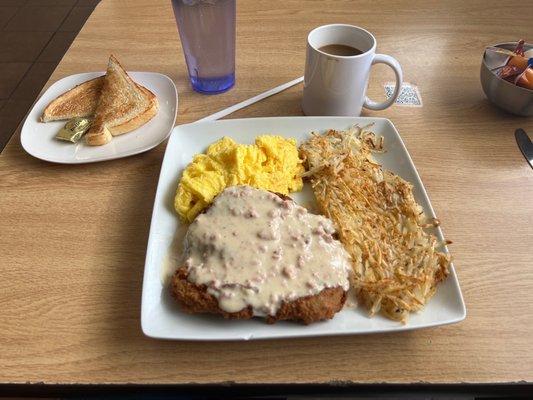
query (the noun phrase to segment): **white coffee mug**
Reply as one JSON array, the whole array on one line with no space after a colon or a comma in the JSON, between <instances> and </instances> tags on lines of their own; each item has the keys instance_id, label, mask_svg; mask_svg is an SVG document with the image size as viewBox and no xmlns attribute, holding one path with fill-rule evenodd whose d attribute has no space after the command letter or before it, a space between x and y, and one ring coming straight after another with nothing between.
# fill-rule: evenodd
<instances>
[{"instance_id":1,"label":"white coffee mug","mask_svg":"<svg viewBox=\"0 0 533 400\"><path fill-rule=\"evenodd\" d=\"M372 34L364 29L352 25L342 24L332 24L318 27L309 33L307 43L307 50L302 107L304 114L309 115L359 116L363 107L373 110L382 110L392 105L398 96L402 83L402 70L398 62L391 56L376 53L376 40ZM396 75L396 85L393 95L385 101L380 103L370 100L366 94L371 66L376 63L384 63L391 67ZM330 55L319 49L332 44L349 46L361 50L361 54L350 56Z\"/></svg>"}]
</instances>

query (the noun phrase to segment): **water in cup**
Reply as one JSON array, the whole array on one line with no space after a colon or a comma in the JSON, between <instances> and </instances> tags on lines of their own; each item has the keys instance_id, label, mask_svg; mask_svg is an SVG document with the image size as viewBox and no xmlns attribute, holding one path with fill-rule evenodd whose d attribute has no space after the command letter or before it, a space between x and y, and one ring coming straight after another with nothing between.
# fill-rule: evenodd
<instances>
[{"instance_id":1,"label":"water in cup","mask_svg":"<svg viewBox=\"0 0 533 400\"><path fill-rule=\"evenodd\" d=\"M213 94L224 92L232 87L235 81L235 36L236 0L171 0L187 64L190 79L194 90L202 93Z\"/></svg>"}]
</instances>

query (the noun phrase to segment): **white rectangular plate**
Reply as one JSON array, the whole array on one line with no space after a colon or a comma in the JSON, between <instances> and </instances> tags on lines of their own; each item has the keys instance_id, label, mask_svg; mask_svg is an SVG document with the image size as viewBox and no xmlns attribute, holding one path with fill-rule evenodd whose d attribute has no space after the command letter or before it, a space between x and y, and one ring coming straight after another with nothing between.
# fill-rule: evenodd
<instances>
[{"instance_id":1,"label":"white rectangular plate","mask_svg":"<svg viewBox=\"0 0 533 400\"><path fill-rule=\"evenodd\" d=\"M195 154L204 152L208 145L224 136L229 136L239 143L252 144L259 134L273 134L296 138L299 143L307 139L312 131L321 132L330 128L342 130L354 124L365 125L374 123L373 130L379 135L384 135L386 152L382 154L376 154L376 159L387 168L413 184L415 197L428 216L435 217L430 201L409 154L398 132L389 120L376 118L330 117L280 117L216 121L177 126L174 130L167 145L160 175L153 212L147 251L143 285L141 319L143 332L150 337L166 339L197 340L241 340L387 332L409 330L453 323L465 319L466 311L459 285L453 266L450 275L444 283L440 285L436 294L421 313L413 314L406 325L385 318L379 315L370 318L362 307L355 309L344 309L331 320L306 326L290 322L279 322L270 326L260 319L242 321L238 320L224 320L221 316L203 315L188 315L182 312L170 296L168 288L163 284L169 252L173 248L180 248L182 235L186 228L182 225L173 209L173 199L182 170L187 166ZM306 205L315 201L311 190L305 187L303 192L291 195L299 204ZM434 230L439 239L443 239L440 229Z\"/></svg>"},{"instance_id":2,"label":"white rectangular plate","mask_svg":"<svg viewBox=\"0 0 533 400\"><path fill-rule=\"evenodd\" d=\"M147 151L155 147L168 137L174 126L178 102L177 92L173 81L165 75L151 72L127 72L134 81L144 86L154 93L158 99L159 109L157 114L149 121L137 129L115 137L107 144L100 146L92 146L86 145L83 139L76 143L70 143L53 138L67 121L55 121L44 123L38 121L47 105L60 95L74 87L88 80L105 74L105 72L88 72L65 77L51 85L35 104L26 119L21 131L21 143L24 149L34 157L51 162L69 164L76 164L96 162L120 158L129 156Z\"/></svg>"}]
</instances>

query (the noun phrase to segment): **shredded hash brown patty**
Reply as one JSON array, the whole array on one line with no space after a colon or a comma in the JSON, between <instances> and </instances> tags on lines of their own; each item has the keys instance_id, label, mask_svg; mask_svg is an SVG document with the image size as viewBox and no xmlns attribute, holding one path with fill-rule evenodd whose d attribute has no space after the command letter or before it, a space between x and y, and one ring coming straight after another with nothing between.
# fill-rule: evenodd
<instances>
[{"instance_id":1,"label":"shredded hash brown patty","mask_svg":"<svg viewBox=\"0 0 533 400\"><path fill-rule=\"evenodd\" d=\"M445 279L449 273L450 257L444 250L444 244L425 229L439 225L437 220L426 218L422 208L414 199L412 185L392 172L385 170L374 160L372 153L383 152L383 138L377 139L374 133L369 130L356 126L346 131L331 130L323 135L314 134L312 138L300 146L300 151L308 170L304 175L310 179L317 202L323 214L334 221L337 227L340 239L352 258L354 273L351 281L360 301L369 311L370 315L380 311L388 318L406 322L410 312L420 311L436 291L437 284Z\"/></svg>"},{"instance_id":2,"label":"shredded hash brown patty","mask_svg":"<svg viewBox=\"0 0 533 400\"><path fill-rule=\"evenodd\" d=\"M327 288L323 290L318 294L299 298L293 301L283 303L275 316L267 316L266 321L271 324L281 320L292 320L301 322L307 324L323 320L331 319L334 315L342 309L346 300L346 292L340 287L334 288ZM172 294L184 311L190 314L202 313L219 314L228 319L250 319L254 317L252 310L250 306L240 311L232 313L225 312L219 308L217 298L207 292L207 287L204 285L198 285L188 281L187 267L180 267L176 272L172 278L171 285Z\"/></svg>"}]
</instances>

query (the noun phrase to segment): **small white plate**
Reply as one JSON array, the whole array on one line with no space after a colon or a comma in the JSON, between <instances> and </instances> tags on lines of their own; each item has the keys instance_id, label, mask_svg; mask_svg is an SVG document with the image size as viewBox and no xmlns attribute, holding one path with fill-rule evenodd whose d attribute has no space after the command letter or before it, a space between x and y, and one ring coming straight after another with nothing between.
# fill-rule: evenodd
<instances>
[{"instance_id":1,"label":"small white plate","mask_svg":"<svg viewBox=\"0 0 533 400\"><path fill-rule=\"evenodd\" d=\"M453 323L463 320L467 313L453 265L449 277L439 286L436 294L421 313L413 314L406 325L385 318L379 315L369 318L364 308L344 309L330 321L316 323L306 326L289 322L279 322L270 326L260 319L246 320L224 320L221 316L203 315L188 315L182 312L169 294L169 288L163 283L168 275L169 259L172 268L176 268L181 247L181 239L186 229L180 221L173 208L173 199L182 170L187 166L195 154L204 152L209 144L224 136L229 136L239 143L253 143L256 136L263 134L273 134L296 138L299 143L307 139L312 131L321 132L327 129L345 129L354 124L365 125L374 122L374 132L384 136L386 153L376 155L376 159L385 167L413 184L415 197L428 216L435 217L430 201L413 163L398 132L389 120L376 118L330 117L281 117L215 121L178 126L174 129L167 146L161 170L154 206L148 244L143 285L141 319L142 330L147 336L165 339L200 340L240 340L371 333L409 330ZM303 191L291 196L300 204L307 205L315 200L307 184ZM442 230L436 229L435 234L443 241Z\"/></svg>"},{"instance_id":2,"label":"small white plate","mask_svg":"<svg viewBox=\"0 0 533 400\"><path fill-rule=\"evenodd\" d=\"M178 98L175 86L171 79L163 74L147 72L128 72L134 81L146 87L156 95L159 103L159 110L156 116L144 125L133 131L113 138L110 143L100 146L89 146L85 144L83 139L75 144L58 140L54 138L58 131L65 125L66 121L57 121L42 123L39 119L45 107L57 97L75 86L95 77L104 75L104 72L91 72L68 76L54 83L48 89L35 104L25 120L21 133L21 142L24 149L30 154L45 161L68 164L88 163L108 160L125 157L144 152L155 147L166 139L170 134L174 125L178 103Z\"/></svg>"}]
</instances>

